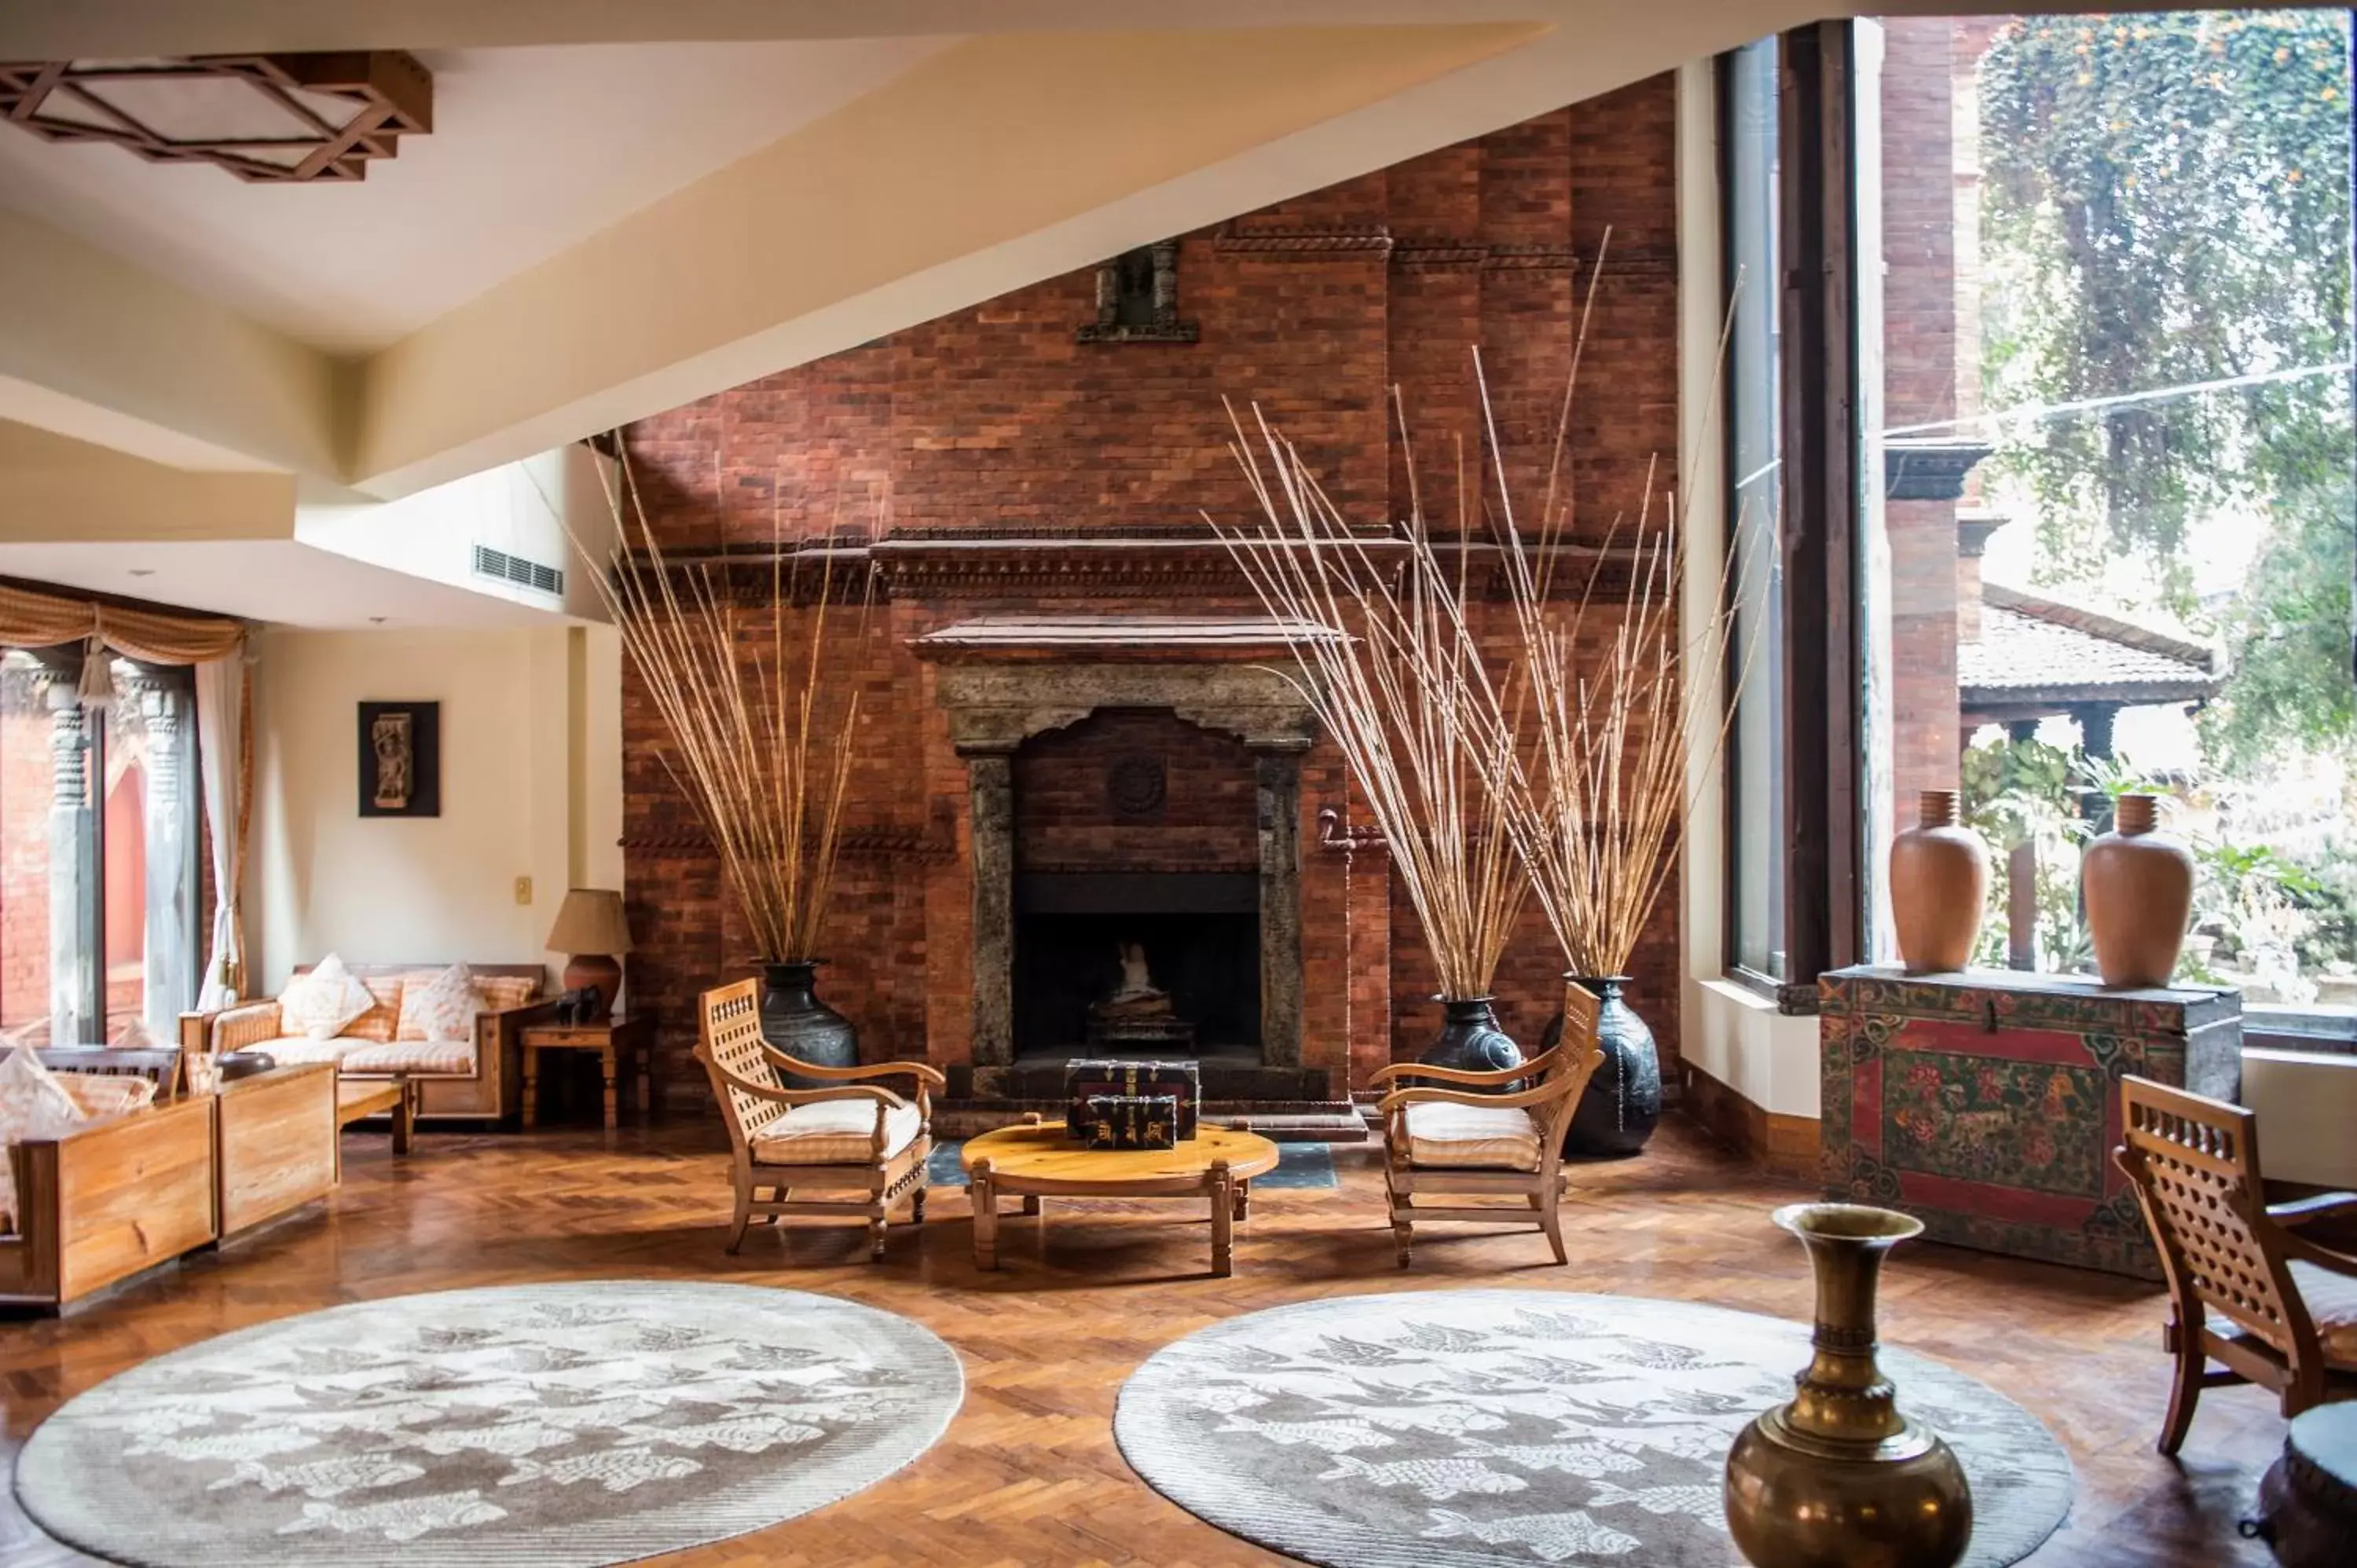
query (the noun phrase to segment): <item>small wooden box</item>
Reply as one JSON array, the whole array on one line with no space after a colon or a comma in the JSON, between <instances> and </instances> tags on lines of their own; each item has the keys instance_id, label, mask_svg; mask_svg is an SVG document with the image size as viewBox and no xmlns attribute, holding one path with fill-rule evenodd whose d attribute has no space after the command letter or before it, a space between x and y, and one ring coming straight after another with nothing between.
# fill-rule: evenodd
<instances>
[{"instance_id":1,"label":"small wooden box","mask_svg":"<svg viewBox=\"0 0 2357 1568\"><path fill-rule=\"evenodd\" d=\"M2157 1280L2158 1262L2127 1180L2109 1158L2122 1138L2120 1079L2129 1074L2227 1101L2239 1091L2242 1015L2238 993L2204 989L2108 991L2091 980L1996 971L1910 976L1895 968L1857 966L1821 977L1822 1176L1829 1197L1900 1208L1922 1220L1932 1240Z\"/></svg>"},{"instance_id":2,"label":"small wooden box","mask_svg":"<svg viewBox=\"0 0 2357 1568\"><path fill-rule=\"evenodd\" d=\"M1178 1141L1176 1133L1179 1100L1168 1094L1141 1095L1092 1095L1084 1101L1084 1121L1071 1125L1090 1149L1172 1149Z\"/></svg>"},{"instance_id":3,"label":"small wooden box","mask_svg":"<svg viewBox=\"0 0 2357 1568\"><path fill-rule=\"evenodd\" d=\"M1093 1097L1168 1096L1177 1101L1175 1139L1184 1142L1194 1138L1200 1101L1200 1063L1190 1060L1147 1060L1119 1058L1076 1058L1068 1064L1066 1075L1067 1122L1078 1138L1090 1121L1087 1102Z\"/></svg>"}]
</instances>

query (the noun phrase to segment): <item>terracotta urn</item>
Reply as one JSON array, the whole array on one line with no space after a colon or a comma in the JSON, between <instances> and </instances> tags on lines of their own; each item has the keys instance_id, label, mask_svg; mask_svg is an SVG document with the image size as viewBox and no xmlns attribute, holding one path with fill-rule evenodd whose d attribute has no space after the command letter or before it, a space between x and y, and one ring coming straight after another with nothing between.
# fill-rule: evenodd
<instances>
[{"instance_id":1,"label":"terracotta urn","mask_svg":"<svg viewBox=\"0 0 2357 1568\"><path fill-rule=\"evenodd\" d=\"M1950 789L1929 789L1920 793L1918 825L1900 832L1893 838L1889 856L1889 890L1897 938L1905 969L1914 974L1959 971L1966 967L1978 933L1988 884L1989 860L1986 844L1977 833L1962 823L1959 793Z\"/></svg>"},{"instance_id":2,"label":"terracotta urn","mask_svg":"<svg viewBox=\"0 0 2357 1568\"><path fill-rule=\"evenodd\" d=\"M2081 866L2081 891L2099 975L2107 988L2125 989L2166 986L2174 972L2189 924L2194 875L2192 856L2179 842L2157 831L2157 797L2129 793L2116 800L2115 830L2093 840L2084 851Z\"/></svg>"}]
</instances>

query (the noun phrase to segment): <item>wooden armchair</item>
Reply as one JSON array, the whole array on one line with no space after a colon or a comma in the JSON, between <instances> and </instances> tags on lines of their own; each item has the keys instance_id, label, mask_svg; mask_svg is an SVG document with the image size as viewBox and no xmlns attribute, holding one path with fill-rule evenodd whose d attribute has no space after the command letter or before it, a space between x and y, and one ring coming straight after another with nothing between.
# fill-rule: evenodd
<instances>
[{"instance_id":1,"label":"wooden armchair","mask_svg":"<svg viewBox=\"0 0 2357 1568\"><path fill-rule=\"evenodd\" d=\"M864 1218L869 1225L871 1259L883 1259L889 1210L904 1194L910 1197L912 1221L922 1222L930 1136L931 1091L946 1086L942 1074L927 1065L907 1061L837 1069L798 1060L771 1047L759 1033L758 984L751 978L703 993L696 1058L705 1064L727 1124L733 1153L734 1216L727 1251L736 1252L755 1213L773 1223L779 1216L799 1214ZM778 1087L776 1069L843 1086L791 1091ZM899 1077L914 1079L914 1102L890 1090L858 1080ZM814 1190L835 1197L794 1198L791 1194Z\"/></svg>"},{"instance_id":2,"label":"wooden armchair","mask_svg":"<svg viewBox=\"0 0 2357 1568\"><path fill-rule=\"evenodd\" d=\"M2176 1375L2158 1450L2173 1455L2183 1442L2201 1389L2246 1381L2276 1391L2287 1418L2326 1401L2357 1396L2357 1258L2330 1251L2297 1235L2292 1228L2326 1214L2357 1211L2357 1194L2336 1193L2269 1208L2264 1205L2254 1112L2132 1076L2123 1079L2124 1141L2113 1159L2130 1178L2163 1263L2172 1302L2163 1345L2177 1357Z\"/></svg>"},{"instance_id":3,"label":"wooden armchair","mask_svg":"<svg viewBox=\"0 0 2357 1568\"><path fill-rule=\"evenodd\" d=\"M1400 1267L1410 1265L1414 1224L1418 1219L1534 1224L1547 1237L1558 1265L1568 1262L1558 1218L1563 1139L1582 1092L1603 1058L1597 1046L1598 1000L1581 986L1567 985L1565 1029L1557 1047L1516 1068L1500 1071L1465 1071L1403 1062L1378 1070L1373 1080L1380 1085L1405 1078L1428 1079L1450 1087L1416 1086L1395 1089L1380 1101L1385 1146L1385 1183ZM1415 1202L1418 1193L1429 1196L1509 1196L1523 1198L1528 1213L1505 1205L1437 1206Z\"/></svg>"}]
</instances>

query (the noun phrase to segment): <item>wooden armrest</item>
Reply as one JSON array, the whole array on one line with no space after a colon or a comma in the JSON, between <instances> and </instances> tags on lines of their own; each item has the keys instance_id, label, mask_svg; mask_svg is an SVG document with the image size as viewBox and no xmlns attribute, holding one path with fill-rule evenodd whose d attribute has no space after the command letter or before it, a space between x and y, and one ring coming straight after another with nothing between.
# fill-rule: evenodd
<instances>
[{"instance_id":1,"label":"wooden armrest","mask_svg":"<svg viewBox=\"0 0 2357 1568\"><path fill-rule=\"evenodd\" d=\"M2295 1227L2317 1219L2345 1212L2357 1213L2357 1192L2330 1192L2267 1207L2266 1212L2268 1218L2282 1226Z\"/></svg>"},{"instance_id":2,"label":"wooden armrest","mask_svg":"<svg viewBox=\"0 0 2357 1568\"><path fill-rule=\"evenodd\" d=\"M766 1085L741 1077L716 1064L711 1064L723 1079L733 1087L764 1100L790 1106L837 1100L871 1100L888 1107L906 1105L907 1101L892 1091L871 1086L854 1086L802 1090L788 1090L772 1084Z\"/></svg>"},{"instance_id":3,"label":"wooden armrest","mask_svg":"<svg viewBox=\"0 0 2357 1568\"><path fill-rule=\"evenodd\" d=\"M2287 1258L2298 1259L2340 1274L2357 1278L2357 1257L2323 1247L2293 1232L2284 1232L2277 1240Z\"/></svg>"},{"instance_id":4,"label":"wooden armrest","mask_svg":"<svg viewBox=\"0 0 2357 1568\"><path fill-rule=\"evenodd\" d=\"M946 1075L928 1064L911 1061L897 1061L845 1068L834 1068L805 1062L779 1052L763 1042L764 1052L775 1064L804 1076L823 1080L849 1080L909 1075L930 1088L946 1089Z\"/></svg>"},{"instance_id":5,"label":"wooden armrest","mask_svg":"<svg viewBox=\"0 0 2357 1568\"><path fill-rule=\"evenodd\" d=\"M1550 1067L1560 1049L1560 1046L1512 1069L1492 1070L1473 1070L1444 1068L1418 1063L1395 1063L1375 1069L1370 1081L1378 1084L1401 1077L1428 1078L1444 1082L1474 1086L1503 1084L1546 1070Z\"/></svg>"},{"instance_id":6,"label":"wooden armrest","mask_svg":"<svg viewBox=\"0 0 2357 1568\"><path fill-rule=\"evenodd\" d=\"M1476 1093L1441 1088L1415 1087L1393 1091L1378 1103L1377 1111L1383 1115L1416 1103L1448 1103L1478 1108L1526 1108L1547 1104L1566 1096L1575 1085L1570 1078L1559 1078L1539 1087L1512 1093Z\"/></svg>"}]
</instances>

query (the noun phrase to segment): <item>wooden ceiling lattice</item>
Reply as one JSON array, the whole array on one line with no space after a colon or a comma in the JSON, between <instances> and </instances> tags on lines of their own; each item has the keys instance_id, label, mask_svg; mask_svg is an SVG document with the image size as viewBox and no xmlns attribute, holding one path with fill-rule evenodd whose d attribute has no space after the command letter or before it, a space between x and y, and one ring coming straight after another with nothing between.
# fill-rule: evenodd
<instances>
[{"instance_id":1,"label":"wooden ceiling lattice","mask_svg":"<svg viewBox=\"0 0 2357 1568\"><path fill-rule=\"evenodd\" d=\"M357 182L371 160L396 156L399 138L432 131L432 77L425 68L405 51L382 50L300 54L211 56L183 59L89 59L0 63L0 116L51 141L113 143L152 161L211 164L254 183Z\"/></svg>"}]
</instances>

